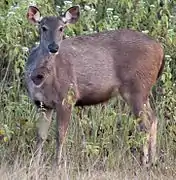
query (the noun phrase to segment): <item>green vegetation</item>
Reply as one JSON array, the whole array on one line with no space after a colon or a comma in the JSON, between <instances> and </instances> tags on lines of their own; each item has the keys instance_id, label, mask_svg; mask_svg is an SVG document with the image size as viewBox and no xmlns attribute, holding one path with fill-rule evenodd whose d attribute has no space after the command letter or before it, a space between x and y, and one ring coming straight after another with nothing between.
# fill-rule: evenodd
<instances>
[{"instance_id":1,"label":"green vegetation","mask_svg":"<svg viewBox=\"0 0 176 180\"><path fill-rule=\"evenodd\" d=\"M6 175L12 179L18 179L19 175L11 173L16 171L25 179L27 179L26 173L31 173L35 166L31 166L31 158L33 158L33 149L36 142L35 129L37 121L38 115L35 108L28 99L24 84L24 65L29 52L28 49L35 45L38 40L38 34L37 29L29 24L26 18L26 13L28 6L31 2L37 2L37 6L41 9L43 16L51 14L58 14L74 4L80 4L81 8L81 17L79 22L75 25L71 25L66 31L66 36L74 36L80 34L87 34L111 29L128 28L139 30L152 36L162 42L165 49L165 68L161 78L155 86L151 95L151 99L159 120L158 135L158 165L150 174L152 179L174 179L176 167L176 83L176 0L110 0L75 0L71 1L57 0L1 0L0 5L0 100L0 163L3 168L6 163L8 170ZM131 144L137 146L140 144L140 134L135 131L136 120L132 117L129 117L130 110L120 98L117 100L112 100L107 104L86 108L81 111L77 109L74 110L63 154L65 164L60 172L62 179L69 179L72 177L79 179L99 179L102 175L102 179L130 179L131 175L140 168L130 151ZM54 127L55 121L53 121L45 147L47 160L44 164L43 170L47 171L48 175L51 179L53 172L50 166L55 147L55 136ZM0 168L0 174L7 171ZM102 174L102 171L107 171L107 173ZM139 179L143 179L141 175Z\"/></svg>"}]
</instances>

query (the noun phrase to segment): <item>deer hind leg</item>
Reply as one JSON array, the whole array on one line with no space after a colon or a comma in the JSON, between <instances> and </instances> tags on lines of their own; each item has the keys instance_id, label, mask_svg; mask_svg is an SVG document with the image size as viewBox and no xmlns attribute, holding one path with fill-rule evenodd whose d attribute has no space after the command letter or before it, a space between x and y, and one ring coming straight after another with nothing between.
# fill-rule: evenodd
<instances>
[{"instance_id":1,"label":"deer hind leg","mask_svg":"<svg viewBox=\"0 0 176 180\"><path fill-rule=\"evenodd\" d=\"M147 167L151 165L154 159L156 150L156 144L157 124L157 119L154 114L151 108L148 100L146 101L143 94L138 91L137 93L127 93L127 90L124 94L124 91L123 93L121 92L122 97L126 100L127 103L131 106L133 113L138 120L139 118L139 131L143 132L145 133L145 137L143 142L142 144L140 158L141 165L145 166Z\"/></svg>"},{"instance_id":2,"label":"deer hind leg","mask_svg":"<svg viewBox=\"0 0 176 180\"><path fill-rule=\"evenodd\" d=\"M146 167L147 167L151 166L154 161L155 156L156 152L156 144L157 126L157 119L153 112L153 111L150 106L149 100L145 101L142 100L142 96L137 96L136 99L134 95L131 102L134 115L138 118L139 118L139 130L143 132L145 132L145 137L142 146L141 154L140 156L141 164Z\"/></svg>"},{"instance_id":3,"label":"deer hind leg","mask_svg":"<svg viewBox=\"0 0 176 180\"><path fill-rule=\"evenodd\" d=\"M156 157L156 148L157 132L157 125L158 121L156 116L151 107L150 104L149 99L146 104L146 106L149 118L150 123L149 136L149 162L151 165L155 163Z\"/></svg>"}]
</instances>

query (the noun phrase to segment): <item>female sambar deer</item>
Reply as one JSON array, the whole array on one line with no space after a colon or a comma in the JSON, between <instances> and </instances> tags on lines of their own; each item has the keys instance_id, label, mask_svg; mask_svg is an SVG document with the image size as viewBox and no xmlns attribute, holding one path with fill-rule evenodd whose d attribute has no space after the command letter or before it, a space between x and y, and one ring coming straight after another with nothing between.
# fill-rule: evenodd
<instances>
[{"instance_id":1,"label":"female sambar deer","mask_svg":"<svg viewBox=\"0 0 176 180\"><path fill-rule=\"evenodd\" d=\"M164 55L162 46L157 42L143 33L131 30L124 29L120 30L114 30L69 38L63 40L63 32L66 26L77 21L80 15L79 6L74 6L68 9L63 16L56 17L52 16L40 18L40 12L37 7L29 6L27 14L28 20L32 23L38 25L40 34L40 44L32 50L27 61L25 74L27 87L30 97L37 106L43 104L45 111L43 118L48 121L47 130L51 121L52 109L56 110L57 117L56 154L56 162L58 158L59 147L63 144L69 122L72 108L72 104L65 100L71 85L74 93L75 106L79 106L94 105L106 101L120 93L123 98L131 107L135 117L141 119L139 126L141 130L146 132L146 141L142 146L141 161L143 165L150 164L155 156L156 147L157 119L150 106L149 99L149 94L152 87L162 72L164 64ZM41 144L46 137L42 137L42 133L39 132L38 145Z\"/></svg>"}]
</instances>

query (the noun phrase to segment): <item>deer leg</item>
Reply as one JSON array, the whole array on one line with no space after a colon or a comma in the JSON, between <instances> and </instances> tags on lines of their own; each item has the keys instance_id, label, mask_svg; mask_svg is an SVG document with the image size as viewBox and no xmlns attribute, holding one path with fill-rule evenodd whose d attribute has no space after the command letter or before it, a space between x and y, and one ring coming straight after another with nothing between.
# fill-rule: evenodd
<instances>
[{"instance_id":1,"label":"deer leg","mask_svg":"<svg viewBox=\"0 0 176 180\"><path fill-rule=\"evenodd\" d=\"M138 118L139 118L139 130L145 133L145 138L142 145L142 149L140 157L141 163L143 166L147 167L151 166L152 163L154 159L156 151L156 142L157 124L157 120L151 108L148 100L144 103L142 96L134 96L134 94L131 102L134 115Z\"/></svg>"},{"instance_id":2,"label":"deer leg","mask_svg":"<svg viewBox=\"0 0 176 180\"><path fill-rule=\"evenodd\" d=\"M146 99L143 93L139 91L130 93L130 91L128 91L128 88L123 87L120 92L125 101L131 106L133 113L138 120L139 124L139 131L144 132L145 135L144 140L142 144L140 155L140 159L141 165L145 166L147 167L152 158L155 153L156 137L156 130L157 122L155 119L153 122L153 116L154 118L152 111L148 102L143 99Z\"/></svg>"},{"instance_id":3,"label":"deer leg","mask_svg":"<svg viewBox=\"0 0 176 180\"><path fill-rule=\"evenodd\" d=\"M47 139L47 135L50 125L52 118L52 109L45 109L45 111L43 111L40 113L39 124L38 122L37 133L37 141L36 150L38 158L40 159L42 152L43 145L45 140Z\"/></svg>"},{"instance_id":4,"label":"deer leg","mask_svg":"<svg viewBox=\"0 0 176 180\"><path fill-rule=\"evenodd\" d=\"M156 148L157 132L157 122L158 122L157 118L150 105L149 100L148 100L146 105L149 118L150 122L149 137L149 161L150 165L154 164L155 162L156 152Z\"/></svg>"},{"instance_id":5,"label":"deer leg","mask_svg":"<svg viewBox=\"0 0 176 180\"><path fill-rule=\"evenodd\" d=\"M70 104L64 104L66 103L58 105L57 109L56 110L57 115L56 124L57 122L56 127L56 164L58 165L60 163L62 152L62 150L64 143L67 132L68 127L71 115L72 107Z\"/></svg>"},{"instance_id":6,"label":"deer leg","mask_svg":"<svg viewBox=\"0 0 176 180\"><path fill-rule=\"evenodd\" d=\"M140 153L140 159L141 165L145 165L144 166L148 163L149 159L148 154L148 138L149 136L148 131L149 125L147 117L146 119L146 114L144 113L146 113L144 109L144 105L145 107L143 100L142 101L142 96L138 95L134 96L134 94L132 98L131 96L130 103L132 107L132 110L135 116L139 121L139 129L140 131L145 133L145 140L143 142Z\"/></svg>"}]
</instances>

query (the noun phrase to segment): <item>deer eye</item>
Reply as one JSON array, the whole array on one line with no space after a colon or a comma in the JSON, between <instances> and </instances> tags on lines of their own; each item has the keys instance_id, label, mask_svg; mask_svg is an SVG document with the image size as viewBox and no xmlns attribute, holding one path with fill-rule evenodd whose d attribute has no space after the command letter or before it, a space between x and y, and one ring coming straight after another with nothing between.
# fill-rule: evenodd
<instances>
[{"instance_id":1,"label":"deer eye","mask_svg":"<svg viewBox=\"0 0 176 180\"><path fill-rule=\"evenodd\" d=\"M41 29L42 27L42 31L46 32L48 30L46 26L42 26Z\"/></svg>"},{"instance_id":2,"label":"deer eye","mask_svg":"<svg viewBox=\"0 0 176 180\"><path fill-rule=\"evenodd\" d=\"M62 32L64 28L63 26L60 26L59 29L60 32Z\"/></svg>"}]
</instances>

